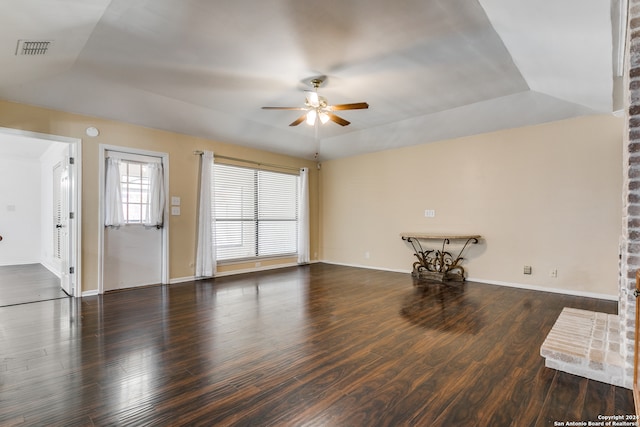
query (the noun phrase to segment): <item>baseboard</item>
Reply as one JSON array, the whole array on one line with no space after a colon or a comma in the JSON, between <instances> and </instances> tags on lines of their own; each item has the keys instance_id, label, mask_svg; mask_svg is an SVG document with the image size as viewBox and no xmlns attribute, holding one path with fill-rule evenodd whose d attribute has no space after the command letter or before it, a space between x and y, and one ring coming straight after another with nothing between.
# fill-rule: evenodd
<instances>
[{"instance_id":1,"label":"baseboard","mask_svg":"<svg viewBox=\"0 0 640 427\"><path fill-rule=\"evenodd\" d=\"M270 266L246 269L229 271L220 273L218 273L212 278L230 276L240 274L264 271L298 266L298 263L289 263L287 264L282 264ZM191 276L187 276L185 277L173 278L169 280L169 285L182 283L194 281L199 280L208 279L210 278ZM90 291L86 291L82 293L82 296L89 296L98 295L98 290L92 290ZM318 263L318 261L312 261L309 263Z\"/></svg>"},{"instance_id":2,"label":"baseboard","mask_svg":"<svg viewBox=\"0 0 640 427\"><path fill-rule=\"evenodd\" d=\"M218 272L211 278L232 276L234 275L258 272L300 266L296 263L288 263L286 264L280 264L276 265L235 270L222 272ZM169 284L174 284L181 283L198 280L211 279L207 277L202 277L190 276L186 277L170 279ZM308 264L318 263L320 261L312 261Z\"/></svg>"},{"instance_id":3,"label":"baseboard","mask_svg":"<svg viewBox=\"0 0 640 427\"><path fill-rule=\"evenodd\" d=\"M536 291L547 292L575 296L616 301L618 300L618 295L605 294L558 288L551 288L540 286L507 282L483 279L473 278L470 277L466 280L481 283L524 289Z\"/></svg>"},{"instance_id":4,"label":"baseboard","mask_svg":"<svg viewBox=\"0 0 640 427\"><path fill-rule=\"evenodd\" d=\"M557 288L551 288L540 286L531 285L469 277L468 281L493 285L509 287L529 290L554 293L575 296L615 301L619 300L617 295L604 294ZM241 274L257 272L299 266L295 263L285 264L230 271L217 273L215 277L224 277ZM321 263L356 268L360 268L372 270L411 274L411 270L401 269L394 269L347 263L343 263L321 260L310 261L310 264ZM201 279L194 276L170 279L169 284L177 284ZM98 295L98 290L82 291L82 297L89 296Z\"/></svg>"},{"instance_id":5,"label":"baseboard","mask_svg":"<svg viewBox=\"0 0 640 427\"><path fill-rule=\"evenodd\" d=\"M81 298L82 297L96 296L99 295L98 290L91 290L87 291L83 291L81 294Z\"/></svg>"},{"instance_id":6,"label":"baseboard","mask_svg":"<svg viewBox=\"0 0 640 427\"><path fill-rule=\"evenodd\" d=\"M217 272L215 277L223 277L241 274L257 272L272 270L283 268L294 267L300 265L296 263L288 263L286 264L282 264L260 267L256 267L252 268L235 270L223 272Z\"/></svg>"},{"instance_id":7,"label":"baseboard","mask_svg":"<svg viewBox=\"0 0 640 427\"><path fill-rule=\"evenodd\" d=\"M540 286L530 285L508 282L475 278L470 277L465 280L475 282L508 287L537 291L555 293L567 295L616 301L618 300L618 295L604 294L557 288L551 288ZM393 269L354 264L333 262L331 261L319 261L328 264L367 269L373 270L394 272L411 274L411 270L401 269Z\"/></svg>"},{"instance_id":8,"label":"baseboard","mask_svg":"<svg viewBox=\"0 0 640 427\"><path fill-rule=\"evenodd\" d=\"M39 263L43 266L53 274L59 278L61 278L61 272L52 265L43 261L42 261Z\"/></svg>"},{"instance_id":9,"label":"baseboard","mask_svg":"<svg viewBox=\"0 0 640 427\"><path fill-rule=\"evenodd\" d=\"M0 267L11 266L20 266L29 265L40 264L42 263L38 260L39 261L23 261L9 262L5 262L1 264L0 263Z\"/></svg>"},{"instance_id":10,"label":"baseboard","mask_svg":"<svg viewBox=\"0 0 640 427\"><path fill-rule=\"evenodd\" d=\"M349 267L358 268L362 268L372 270L392 272L410 274L412 270L402 269L393 269L381 267L377 267L364 265L345 263L341 263L330 261L317 261L320 263Z\"/></svg>"},{"instance_id":11,"label":"baseboard","mask_svg":"<svg viewBox=\"0 0 640 427\"><path fill-rule=\"evenodd\" d=\"M194 276L187 276L189 277L174 278L169 280L169 284L176 284L181 283L198 280L199 279Z\"/></svg>"}]
</instances>

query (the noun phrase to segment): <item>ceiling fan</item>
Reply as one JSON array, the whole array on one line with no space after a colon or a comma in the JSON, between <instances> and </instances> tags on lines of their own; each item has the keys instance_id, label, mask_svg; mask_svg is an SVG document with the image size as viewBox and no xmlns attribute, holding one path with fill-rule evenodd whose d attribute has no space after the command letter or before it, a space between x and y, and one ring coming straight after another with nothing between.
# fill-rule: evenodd
<instances>
[{"instance_id":1,"label":"ceiling fan","mask_svg":"<svg viewBox=\"0 0 640 427\"><path fill-rule=\"evenodd\" d=\"M315 125L318 121L323 124L329 121L332 121L342 126L348 126L350 122L332 113L336 111L362 109L366 109L370 106L366 102L362 102L345 104L329 105L325 97L318 95L317 91L324 81L324 78L313 78L310 82L315 91L306 91L305 107L262 107L262 109L275 110L294 110L305 111L305 113L288 126L296 126L304 121L311 126Z\"/></svg>"}]
</instances>

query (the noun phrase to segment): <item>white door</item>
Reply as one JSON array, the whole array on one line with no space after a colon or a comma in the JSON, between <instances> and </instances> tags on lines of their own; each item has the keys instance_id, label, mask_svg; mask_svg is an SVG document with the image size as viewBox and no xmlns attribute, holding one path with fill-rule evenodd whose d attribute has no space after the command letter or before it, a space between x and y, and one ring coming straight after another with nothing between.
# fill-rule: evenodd
<instances>
[{"instance_id":1,"label":"white door","mask_svg":"<svg viewBox=\"0 0 640 427\"><path fill-rule=\"evenodd\" d=\"M72 260L73 256L72 250L73 246L72 240L73 236L71 225L73 213L72 201L73 197L72 172L71 157L66 157L64 161L55 166L53 170L53 180L54 184L53 195L53 241L54 245L53 252L53 257L59 266L61 285L62 289L70 296L74 296L74 268Z\"/></svg>"},{"instance_id":2,"label":"white door","mask_svg":"<svg viewBox=\"0 0 640 427\"><path fill-rule=\"evenodd\" d=\"M61 232L60 234L61 288L69 295L74 296L73 288L72 273L72 266L70 262L71 256L70 250L71 246L70 241L72 233L70 231L70 214L71 216L70 195L71 188L70 181L70 170L69 159L67 158L61 174L60 181L61 210L60 227Z\"/></svg>"},{"instance_id":3,"label":"white door","mask_svg":"<svg viewBox=\"0 0 640 427\"><path fill-rule=\"evenodd\" d=\"M163 250L164 228L152 227L143 225L142 213L145 209L145 205L149 200L149 181L145 168L145 164L162 162L162 158L137 154L107 151L106 156L114 156L120 159L121 190L126 224L118 227L105 227L104 234L103 269L103 291L157 284L163 283Z\"/></svg>"},{"instance_id":4,"label":"white door","mask_svg":"<svg viewBox=\"0 0 640 427\"><path fill-rule=\"evenodd\" d=\"M60 162L53 166L52 193L52 220L53 232L52 239L53 243L52 248L52 265L59 274L62 270L62 225L63 209L62 207L63 203L61 195L62 190L61 179L64 166L64 162Z\"/></svg>"}]
</instances>

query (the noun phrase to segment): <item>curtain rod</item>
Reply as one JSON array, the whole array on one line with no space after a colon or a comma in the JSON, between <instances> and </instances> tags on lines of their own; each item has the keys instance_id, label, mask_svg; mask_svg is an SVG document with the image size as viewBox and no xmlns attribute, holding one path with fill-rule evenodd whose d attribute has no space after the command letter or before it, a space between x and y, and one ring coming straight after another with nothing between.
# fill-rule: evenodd
<instances>
[{"instance_id":1,"label":"curtain rod","mask_svg":"<svg viewBox=\"0 0 640 427\"><path fill-rule=\"evenodd\" d=\"M301 169L296 167L273 164L259 162L232 157L219 155L214 155L214 159L222 159L240 162L250 164L261 166L284 169L289 170L298 171ZM205 152L198 150L193 152L194 155L201 155Z\"/></svg>"}]
</instances>

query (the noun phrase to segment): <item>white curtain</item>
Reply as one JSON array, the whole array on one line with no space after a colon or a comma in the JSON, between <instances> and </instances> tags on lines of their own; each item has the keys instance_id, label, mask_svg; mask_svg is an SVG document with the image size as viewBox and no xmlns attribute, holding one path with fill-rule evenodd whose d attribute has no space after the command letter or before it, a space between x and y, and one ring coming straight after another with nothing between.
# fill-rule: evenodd
<instances>
[{"instance_id":1,"label":"white curtain","mask_svg":"<svg viewBox=\"0 0 640 427\"><path fill-rule=\"evenodd\" d=\"M213 210L214 198L214 194L213 190L214 186L213 172L214 160L213 152L209 151L205 151L201 156L199 205L198 222L198 228L195 277L210 277L215 275L216 271L216 264L215 241L213 230L215 230L215 219Z\"/></svg>"},{"instance_id":2,"label":"white curtain","mask_svg":"<svg viewBox=\"0 0 640 427\"><path fill-rule=\"evenodd\" d=\"M124 218L121 192L120 173L120 161L119 159L108 157L106 161L105 194L105 226L118 227L124 224Z\"/></svg>"},{"instance_id":3,"label":"white curtain","mask_svg":"<svg viewBox=\"0 0 640 427\"><path fill-rule=\"evenodd\" d=\"M146 217L145 226L154 226L159 227L163 225L165 202L164 179L162 163L150 163L146 165L149 173L149 203L147 207L148 211Z\"/></svg>"},{"instance_id":4,"label":"white curtain","mask_svg":"<svg viewBox=\"0 0 640 427\"><path fill-rule=\"evenodd\" d=\"M302 168L300 171L300 184L298 198L298 241L297 245L298 255L298 264L305 264L310 262L310 248L309 225L309 193L308 172L308 168Z\"/></svg>"}]
</instances>

